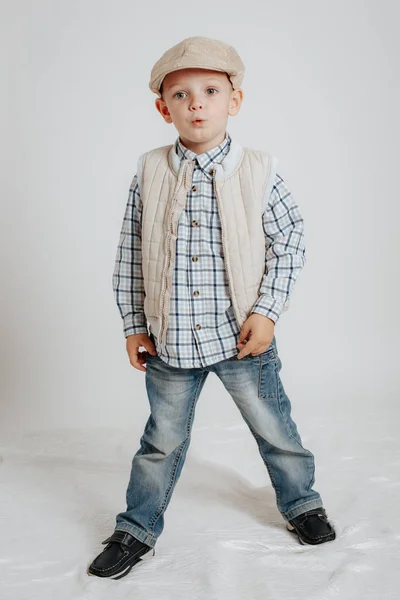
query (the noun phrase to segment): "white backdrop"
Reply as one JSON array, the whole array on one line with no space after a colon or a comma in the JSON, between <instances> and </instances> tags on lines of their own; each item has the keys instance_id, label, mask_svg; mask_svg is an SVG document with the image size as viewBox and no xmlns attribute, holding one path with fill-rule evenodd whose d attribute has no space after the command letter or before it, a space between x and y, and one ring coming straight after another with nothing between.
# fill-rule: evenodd
<instances>
[{"instance_id":1,"label":"white backdrop","mask_svg":"<svg viewBox=\"0 0 400 600\"><path fill-rule=\"evenodd\" d=\"M143 390L143 375L128 364L120 317L112 294L112 270L129 187L140 152L173 141L178 133L173 125L166 125L156 110L148 83L151 66L167 48L187 36L201 34L221 38L236 46L247 68L243 84L244 98L240 114L228 121L229 131L245 145L268 150L279 157L281 172L304 214L308 261L297 281L289 309L278 322L276 332L288 387L296 392L296 403L325 409L373 403L395 404L397 327L397 255L395 241L399 212L396 193L399 127L399 92L394 3L332 2L245 3L215 3L211 12L177 4L117 2L37 2L9 3L6 13L7 78L4 82L7 102L4 128L1 239L3 283L1 319L3 396L1 422L9 427L127 426L127 416L145 408L136 391ZM208 392L217 383L208 378Z\"/></svg>"},{"instance_id":2,"label":"white backdrop","mask_svg":"<svg viewBox=\"0 0 400 600\"><path fill-rule=\"evenodd\" d=\"M2 3L2 212L0 237L2 286L1 303L1 400L0 429L5 470L9 461L41 460L40 475L45 479L44 465L56 470L57 458L75 474L80 460L86 460L87 474L104 464L113 465L115 497L105 499L105 513L93 508L100 529L92 530L91 545L81 561L89 560L111 528L115 511L120 510L132 456L149 413L143 374L129 364L120 316L112 293L112 272L124 210L139 153L174 141L178 132L157 113L148 83L151 67L166 49L192 34L215 37L235 46L246 65L242 111L228 122L228 131L244 145L266 150L279 157L279 169L304 215L307 262L297 281L288 310L276 325L276 338L283 365L281 376L292 403L292 414L304 441L316 455L316 485L334 518L341 519L344 466L359 452L365 466L346 471L350 489L356 475L382 477L381 465L397 468L384 476L394 487L380 490L375 503L398 496L398 462L394 461L398 416L398 264L397 249L399 209L397 183L399 152L398 3L389 1L217 2L207 3L107 1L22 1ZM169 524L190 486L197 465L213 461L215 468L243 470L256 486L268 486L262 462L234 404L216 377L211 374L199 399L188 461L171 507ZM3 496L7 516L14 523L22 514ZM239 431L242 446L222 447ZM60 510L65 494L60 491L54 502ZM8 485L13 489L13 470L10 465Z\"/></svg>"}]
</instances>

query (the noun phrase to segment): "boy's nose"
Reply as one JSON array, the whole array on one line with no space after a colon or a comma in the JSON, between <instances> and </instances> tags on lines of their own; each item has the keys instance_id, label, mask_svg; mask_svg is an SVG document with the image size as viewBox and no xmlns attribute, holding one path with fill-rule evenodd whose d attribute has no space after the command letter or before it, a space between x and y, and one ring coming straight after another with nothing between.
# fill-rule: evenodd
<instances>
[{"instance_id":1,"label":"boy's nose","mask_svg":"<svg viewBox=\"0 0 400 600\"><path fill-rule=\"evenodd\" d=\"M197 110L198 108L202 108L202 105L200 100L192 100L191 105L191 110Z\"/></svg>"}]
</instances>

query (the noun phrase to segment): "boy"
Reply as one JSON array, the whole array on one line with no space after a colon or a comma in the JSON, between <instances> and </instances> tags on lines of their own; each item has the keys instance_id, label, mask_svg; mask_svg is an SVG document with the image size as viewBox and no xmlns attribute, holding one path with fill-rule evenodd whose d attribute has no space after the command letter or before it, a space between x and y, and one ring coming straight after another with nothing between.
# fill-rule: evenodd
<instances>
[{"instance_id":1,"label":"boy","mask_svg":"<svg viewBox=\"0 0 400 600\"><path fill-rule=\"evenodd\" d=\"M300 543L318 544L335 539L335 532L327 518L320 495L313 488L315 467L313 454L304 447L290 414L291 406L278 374L282 366L273 329L282 311L288 308L288 298L305 260L303 219L281 176L276 171L277 160L267 153L242 147L226 130L227 120L239 112L243 95L240 87L245 68L235 49L220 41L202 37L187 38L166 52L153 67L149 87L157 95L156 108L167 123L173 123L180 134L173 145L157 148L141 155L131 186L118 248L112 286L123 320L129 358L132 366L146 373L146 385L151 411L132 468L126 495L127 509L117 515L115 532L102 543L107 545L87 569L89 574L117 579L126 575L137 562L155 554L154 546L164 527L164 514L186 458L196 403L209 372L215 372L233 398L256 441L276 493L277 505L290 531L297 535Z\"/></svg>"}]
</instances>

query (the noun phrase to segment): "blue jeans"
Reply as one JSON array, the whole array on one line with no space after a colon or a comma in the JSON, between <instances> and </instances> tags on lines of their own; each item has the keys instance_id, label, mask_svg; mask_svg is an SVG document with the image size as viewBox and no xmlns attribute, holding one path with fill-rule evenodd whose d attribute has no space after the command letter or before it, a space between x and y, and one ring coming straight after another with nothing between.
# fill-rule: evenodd
<instances>
[{"instance_id":1,"label":"blue jeans","mask_svg":"<svg viewBox=\"0 0 400 600\"><path fill-rule=\"evenodd\" d=\"M128 532L147 545L154 546L164 527L164 515L183 467L189 445L196 404L209 372L215 372L233 399L256 441L260 454L269 474L276 496L277 507L285 520L291 519L306 511L323 505L321 497L313 488L315 468L313 454L303 446L295 423L291 417L291 404L282 384L279 373L282 365L274 336L272 343L266 351L256 356L248 355L240 360L235 356L202 368L178 368L170 366L157 356L147 353L145 381L151 412L140 440L140 447L133 458L129 484L126 493L127 509L116 516L116 530Z\"/></svg>"}]
</instances>

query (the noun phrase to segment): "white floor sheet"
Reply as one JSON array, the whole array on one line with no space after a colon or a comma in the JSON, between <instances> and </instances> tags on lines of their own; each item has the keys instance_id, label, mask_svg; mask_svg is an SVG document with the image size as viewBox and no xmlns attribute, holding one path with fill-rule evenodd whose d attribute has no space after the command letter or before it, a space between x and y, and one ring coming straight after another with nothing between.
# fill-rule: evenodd
<instances>
[{"instance_id":1,"label":"white floor sheet","mask_svg":"<svg viewBox=\"0 0 400 600\"><path fill-rule=\"evenodd\" d=\"M131 459L140 441L131 431L108 429L33 431L3 436L0 470L1 500L1 543L0 548L1 600L102 600L136 599L145 600L257 600L329 600L379 600L399 598L400 526L399 508L400 476L400 444L396 419L383 416L376 410L357 418L309 415L306 429L316 433L302 439L316 456L316 489L320 492L330 519L337 531L337 540L318 546L303 546L288 532L276 506L274 492L254 441L244 423L225 429L220 426L194 427L187 460L165 515L165 528L157 542L155 557L135 568L119 582L86 575L87 564L105 547L100 544L113 531L115 514L123 509Z\"/></svg>"}]
</instances>

